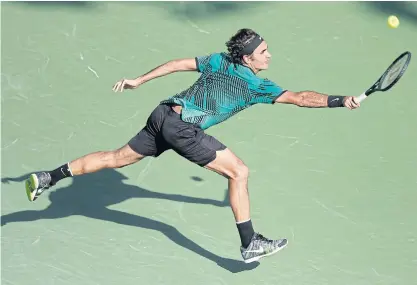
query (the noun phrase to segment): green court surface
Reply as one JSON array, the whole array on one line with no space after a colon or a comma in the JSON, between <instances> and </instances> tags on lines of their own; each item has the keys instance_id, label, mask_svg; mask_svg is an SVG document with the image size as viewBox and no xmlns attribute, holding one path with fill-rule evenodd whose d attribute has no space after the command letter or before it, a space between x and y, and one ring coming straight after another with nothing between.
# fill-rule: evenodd
<instances>
[{"instance_id":1,"label":"green court surface","mask_svg":"<svg viewBox=\"0 0 417 285\"><path fill-rule=\"evenodd\" d=\"M417 133L417 60L417 7L415 3L306 2L212 3L195 2L79 3L21 3L1 3L1 220L1 283L17 285L80 284L84 285L133 284L295 284L356 284L417 284ZM241 261L238 232L226 195L227 181L222 177L190 163L172 152L122 169L104 171L63 181L32 203L26 199L23 179L33 171L53 169L86 153L120 147L142 128L148 115L160 101L190 86L197 77L197 73L175 74L149 82L136 90L115 94L110 89L122 77L133 78L171 59L196 56L225 50L224 44L233 33L244 27L254 28L266 39L273 57L268 71L259 74L292 91L310 90L339 95L359 95L371 85L397 56L408 49L414 54L411 63L401 82L388 92L373 95L358 109L309 109L286 105L258 105L207 131L233 150L251 169L249 188L254 229L271 238L287 237L290 243L284 250L255 264L246 265ZM401 22L399 29L388 29L387 18L392 14L398 15Z\"/></svg>"}]
</instances>

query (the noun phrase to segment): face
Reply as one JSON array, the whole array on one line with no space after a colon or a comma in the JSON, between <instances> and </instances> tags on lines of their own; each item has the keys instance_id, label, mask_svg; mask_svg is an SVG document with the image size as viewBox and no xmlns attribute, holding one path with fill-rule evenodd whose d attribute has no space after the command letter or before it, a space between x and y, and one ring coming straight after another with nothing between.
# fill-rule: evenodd
<instances>
[{"instance_id":1,"label":"face","mask_svg":"<svg viewBox=\"0 0 417 285\"><path fill-rule=\"evenodd\" d=\"M268 51L268 47L266 42L262 40L262 42L255 50L252 55L246 56L243 57L247 65L255 71L255 73L259 72L259 71L268 69L269 63L270 57L271 59L271 55Z\"/></svg>"}]
</instances>

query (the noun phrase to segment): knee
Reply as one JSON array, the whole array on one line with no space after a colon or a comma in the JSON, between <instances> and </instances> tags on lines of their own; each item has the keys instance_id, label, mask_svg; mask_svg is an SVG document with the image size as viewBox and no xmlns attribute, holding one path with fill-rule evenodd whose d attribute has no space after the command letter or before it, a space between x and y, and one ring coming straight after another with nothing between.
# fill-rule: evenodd
<instances>
[{"instance_id":1,"label":"knee","mask_svg":"<svg viewBox=\"0 0 417 285\"><path fill-rule=\"evenodd\" d=\"M230 174L230 178L234 180L245 180L248 178L249 174L249 169L244 163L244 162L238 159L234 165Z\"/></svg>"},{"instance_id":2,"label":"knee","mask_svg":"<svg viewBox=\"0 0 417 285\"><path fill-rule=\"evenodd\" d=\"M123 157L119 150L116 150L108 152L108 160L111 168L122 168L128 165L129 164L126 157Z\"/></svg>"},{"instance_id":3,"label":"knee","mask_svg":"<svg viewBox=\"0 0 417 285\"><path fill-rule=\"evenodd\" d=\"M122 160L118 159L118 155L117 151L100 151L99 153L98 151L99 159L100 160L102 165L106 168L120 168L124 166L125 166Z\"/></svg>"},{"instance_id":4,"label":"knee","mask_svg":"<svg viewBox=\"0 0 417 285\"><path fill-rule=\"evenodd\" d=\"M119 168L120 166L118 163L116 151L101 151L99 156L101 161L105 166L107 168Z\"/></svg>"}]
</instances>

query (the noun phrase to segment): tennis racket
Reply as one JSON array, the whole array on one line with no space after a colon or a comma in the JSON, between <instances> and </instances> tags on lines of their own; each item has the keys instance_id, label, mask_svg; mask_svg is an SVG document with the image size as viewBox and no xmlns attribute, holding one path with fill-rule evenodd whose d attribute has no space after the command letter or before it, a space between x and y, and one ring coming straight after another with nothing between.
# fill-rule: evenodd
<instances>
[{"instance_id":1,"label":"tennis racket","mask_svg":"<svg viewBox=\"0 0 417 285\"><path fill-rule=\"evenodd\" d=\"M386 91L393 87L399 80L402 76L406 70L408 66L411 59L411 52L406 51L393 61L393 62L377 81L367 90L359 96L355 98L360 102L364 100L369 96L374 93L378 91Z\"/></svg>"}]
</instances>

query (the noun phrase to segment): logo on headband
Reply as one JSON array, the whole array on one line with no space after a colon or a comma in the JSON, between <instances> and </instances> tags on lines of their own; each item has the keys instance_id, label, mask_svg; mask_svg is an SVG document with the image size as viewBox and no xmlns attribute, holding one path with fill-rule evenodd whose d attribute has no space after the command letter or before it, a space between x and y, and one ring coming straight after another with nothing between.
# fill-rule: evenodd
<instances>
[{"instance_id":1,"label":"logo on headband","mask_svg":"<svg viewBox=\"0 0 417 285\"><path fill-rule=\"evenodd\" d=\"M263 39L260 35L256 35L253 39L248 42L240 52L240 55L249 55L253 53L256 48L260 45L263 40Z\"/></svg>"}]
</instances>

